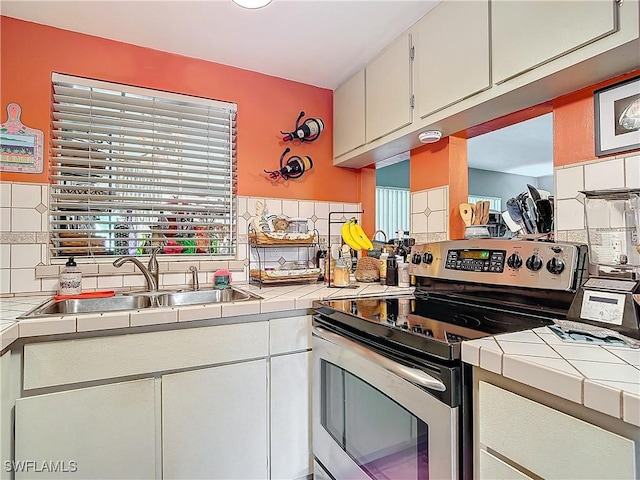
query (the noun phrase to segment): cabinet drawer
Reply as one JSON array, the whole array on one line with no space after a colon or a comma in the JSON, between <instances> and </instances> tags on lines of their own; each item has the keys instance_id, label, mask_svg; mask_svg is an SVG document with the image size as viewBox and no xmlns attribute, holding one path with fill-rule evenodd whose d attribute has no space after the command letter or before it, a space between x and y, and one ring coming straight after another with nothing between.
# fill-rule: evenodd
<instances>
[{"instance_id":1,"label":"cabinet drawer","mask_svg":"<svg viewBox=\"0 0 640 480\"><path fill-rule=\"evenodd\" d=\"M29 344L24 346L24 390L142 374L263 357L268 356L268 322L251 322L246 323L133 334Z\"/></svg>"},{"instance_id":2,"label":"cabinet drawer","mask_svg":"<svg viewBox=\"0 0 640 480\"><path fill-rule=\"evenodd\" d=\"M311 348L311 325L312 317L308 315L274 319L270 320L270 355L306 350Z\"/></svg>"},{"instance_id":3,"label":"cabinet drawer","mask_svg":"<svg viewBox=\"0 0 640 480\"><path fill-rule=\"evenodd\" d=\"M587 479L632 479L635 472L635 442L563 413L485 382L479 382L479 437L480 443L536 474L544 478Z\"/></svg>"}]
</instances>

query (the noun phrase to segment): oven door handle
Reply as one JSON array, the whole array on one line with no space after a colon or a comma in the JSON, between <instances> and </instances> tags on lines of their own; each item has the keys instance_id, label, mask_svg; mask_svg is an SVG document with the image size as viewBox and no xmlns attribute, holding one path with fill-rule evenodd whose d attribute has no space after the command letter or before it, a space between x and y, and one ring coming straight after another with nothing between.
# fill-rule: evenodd
<instances>
[{"instance_id":1,"label":"oven door handle","mask_svg":"<svg viewBox=\"0 0 640 480\"><path fill-rule=\"evenodd\" d=\"M313 331L317 336L337 345L354 351L360 355L371 360L388 371L406 380L429 389L443 392L447 390L444 383L430 375L418 369L405 366L383 356L366 348L351 340L320 327L312 326Z\"/></svg>"}]
</instances>

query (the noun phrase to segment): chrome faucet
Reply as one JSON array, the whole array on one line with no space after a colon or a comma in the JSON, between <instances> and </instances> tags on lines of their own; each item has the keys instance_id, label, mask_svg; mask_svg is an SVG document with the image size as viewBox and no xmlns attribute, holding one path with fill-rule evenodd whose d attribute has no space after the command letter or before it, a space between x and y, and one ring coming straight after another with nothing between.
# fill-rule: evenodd
<instances>
[{"instance_id":1,"label":"chrome faucet","mask_svg":"<svg viewBox=\"0 0 640 480\"><path fill-rule=\"evenodd\" d=\"M200 289L198 275L197 267L193 266L189 266L189 270L192 274L192 287L194 291L196 291Z\"/></svg>"},{"instance_id":2,"label":"chrome faucet","mask_svg":"<svg viewBox=\"0 0 640 480\"><path fill-rule=\"evenodd\" d=\"M159 266L156 257L161 248L156 248L152 251L147 268L135 257L131 256L124 256L117 259L113 262L113 265L118 268L128 261L134 263L139 269L146 279L148 290L154 292L158 290L159 284Z\"/></svg>"}]
</instances>

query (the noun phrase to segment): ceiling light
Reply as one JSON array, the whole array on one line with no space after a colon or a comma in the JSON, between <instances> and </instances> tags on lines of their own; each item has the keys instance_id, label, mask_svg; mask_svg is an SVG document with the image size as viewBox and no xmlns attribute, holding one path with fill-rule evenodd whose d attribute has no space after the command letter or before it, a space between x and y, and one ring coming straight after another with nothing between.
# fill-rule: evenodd
<instances>
[{"instance_id":1,"label":"ceiling light","mask_svg":"<svg viewBox=\"0 0 640 480\"><path fill-rule=\"evenodd\" d=\"M272 0L232 0L233 2L242 7L250 9L256 9L264 7L268 5L271 1Z\"/></svg>"},{"instance_id":2,"label":"ceiling light","mask_svg":"<svg viewBox=\"0 0 640 480\"><path fill-rule=\"evenodd\" d=\"M425 131L420 133L418 137L419 141L426 144L429 143L434 143L440 140L442 136L441 131L437 130L431 130Z\"/></svg>"}]
</instances>

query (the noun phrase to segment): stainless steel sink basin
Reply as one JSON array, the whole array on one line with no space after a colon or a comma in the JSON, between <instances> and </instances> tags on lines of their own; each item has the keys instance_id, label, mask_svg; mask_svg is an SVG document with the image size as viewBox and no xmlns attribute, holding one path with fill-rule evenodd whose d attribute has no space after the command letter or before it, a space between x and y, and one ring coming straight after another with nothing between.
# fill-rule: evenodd
<instances>
[{"instance_id":1,"label":"stainless steel sink basin","mask_svg":"<svg viewBox=\"0 0 640 480\"><path fill-rule=\"evenodd\" d=\"M97 313L127 310L144 309L152 306L152 298L148 296L124 296L119 295L111 297L57 300L53 299L49 300L18 318L30 318L42 316L87 313Z\"/></svg>"},{"instance_id":2,"label":"stainless steel sink basin","mask_svg":"<svg viewBox=\"0 0 640 480\"><path fill-rule=\"evenodd\" d=\"M182 306L212 303L223 303L245 301L255 299L262 298L249 292L234 288L227 288L229 289L215 290L182 291L164 294L158 297L158 301L161 306Z\"/></svg>"},{"instance_id":3,"label":"stainless steel sink basin","mask_svg":"<svg viewBox=\"0 0 640 480\"><path fill-rule=\"evenodd\" d=\"M142 292L129 292L105 298L89 298L60 300L50 299L18 318L32 318L73 314L92 314L107 312L144 309L155 307L174 307L213 303L225 303L261 299L260 296L233 287L228 289L220 290L174 291Z\"/></svg>"}]
</instances>

